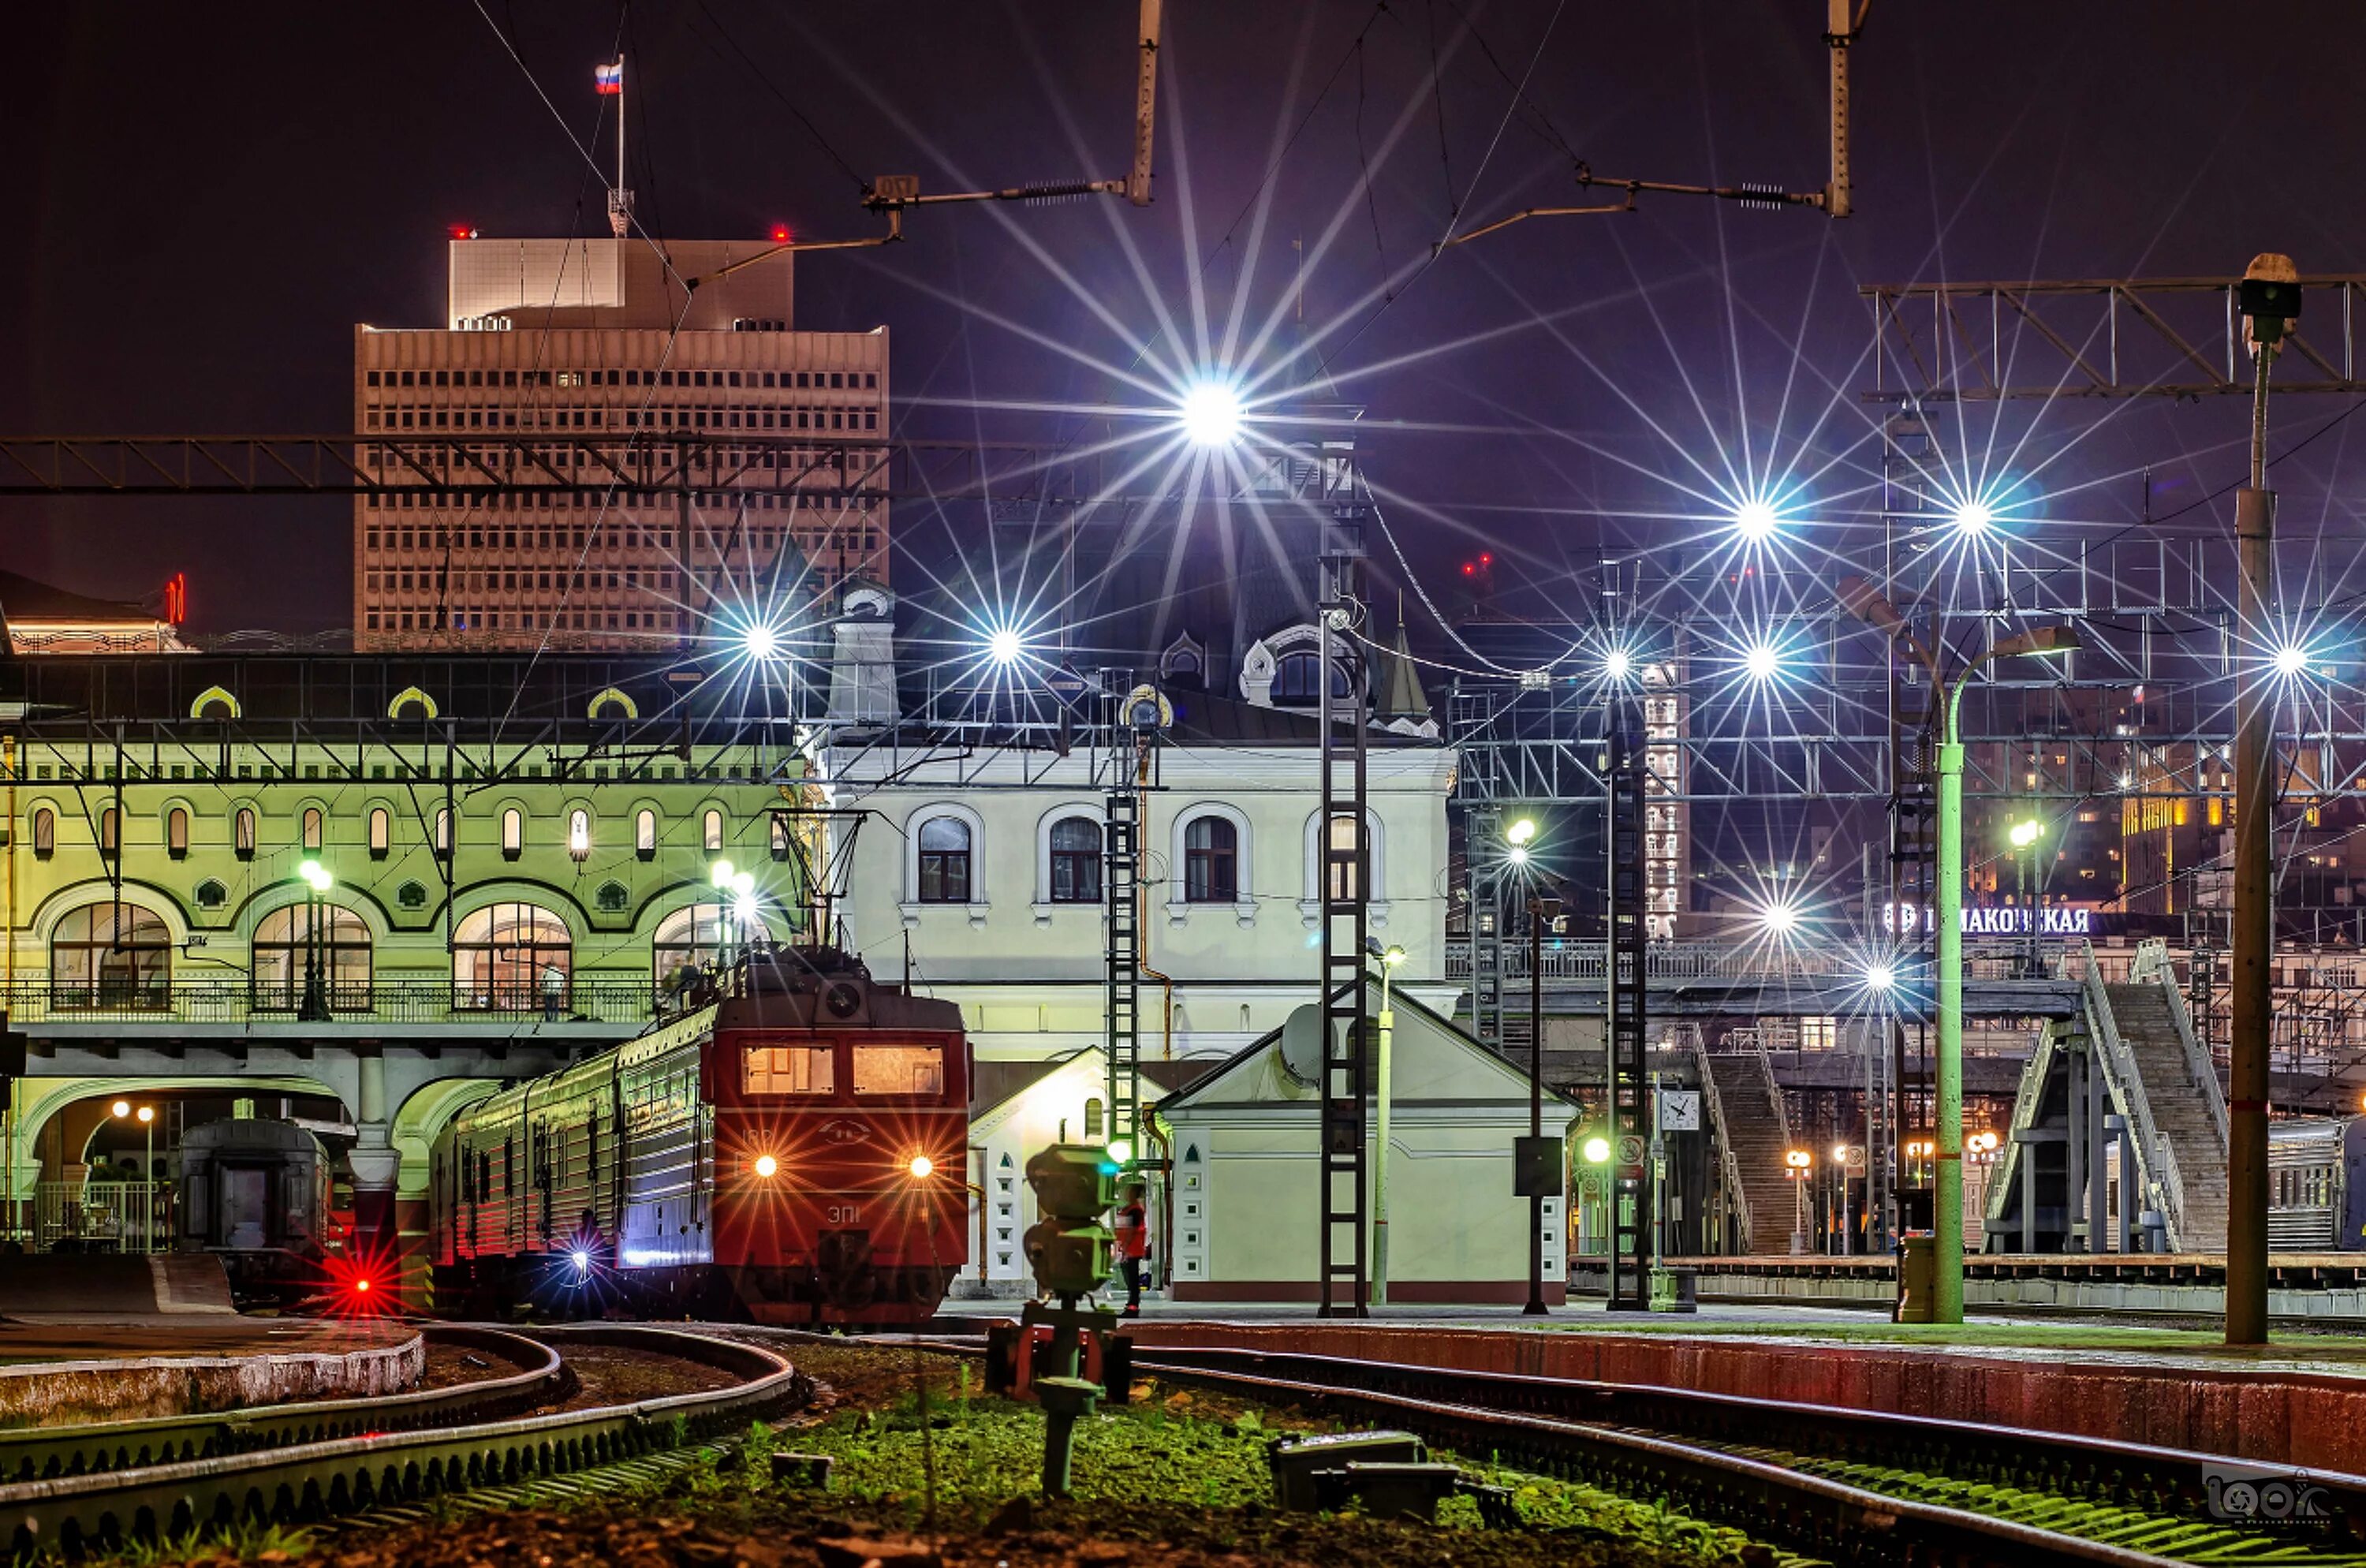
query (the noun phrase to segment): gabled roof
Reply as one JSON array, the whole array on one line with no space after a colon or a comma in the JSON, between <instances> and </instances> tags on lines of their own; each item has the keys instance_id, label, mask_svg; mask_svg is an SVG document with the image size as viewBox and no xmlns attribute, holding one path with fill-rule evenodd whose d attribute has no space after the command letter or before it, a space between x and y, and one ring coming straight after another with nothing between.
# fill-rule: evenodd
<instances>
[{"instance_id":1,"label":"gabled roof","mask_svg":"<svg viewBox=\"0 0 2366 1568\"><path fill-rule=\"evenodd\" d=\"M152 626L159 617L134 602L106 600L80 594L16 572L0 570L0 619L21 621L130 622Z\"/></svg>"},{"instance_id":2,"label":"gabled roof","mask_svg":"<svg viewBox=\"0 0 2366 1568\"><path fill-rule=\"evenodd\" d=\"M1408 1013L1433 1026L1436 1033L1494 1071L1526 1081L1516 1067L1501 1055L1488 1048L1448 1016L1427 1006L1403 988L1393 989L1391 1003L1401 1018L1396 1032L1400 1048L1406 1041L1402 1018ZM1239 1050L1187 1088L1167 1097L1158 1107L1164 1115L1193 1106L1227 1080L1268 1052L1279 1048L1283 1030L1278 1027ZM1547 1086L1543 1093L1548 1103L1574 1112L1578 1108L1574 1100ZM1367 980L1371 1013L1378 1014L1378 982ZM1301 1103L1311 1106L1320 1103L1311 1097Z\"/></svg>"},{"instance_id":3,"label":"gabled roof","mask_svg":"<svg viewBox=\"0 0 2366 1568\"><path fill-rule=\"evenodd\" d=\"M974 1120L984 1116L1049 1077L1084 1053L1080 1048L1052 1057L1025 1060L980 1060L974 1064L970 1111Z\"/></svg>"}]
</instances>

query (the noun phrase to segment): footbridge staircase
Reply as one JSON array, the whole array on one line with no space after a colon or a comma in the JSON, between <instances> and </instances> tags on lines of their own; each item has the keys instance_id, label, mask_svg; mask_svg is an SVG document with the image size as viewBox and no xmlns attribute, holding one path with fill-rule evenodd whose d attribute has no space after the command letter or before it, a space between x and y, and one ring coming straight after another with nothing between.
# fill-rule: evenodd
<instances>
[{"instance_id":1,"label":"footbridge staircase","mask_svg":"<svg viewBox=\"0 0 2366 1568\"><path fill-rule=\"evenodd\" d=\"M1719 1152L1719 1182L1727 1194L1741 1194L1739 1252L1758 1255L1785 1255L1790 1251L1797 1198L1784 1162L1791 1144L1786 1111L1762 1035L1754 1029L1737 1029L1727 1035L1717 1051L1700 1051L1697 1056L1707 1122L1714 1133Z\"/></svg>"},{"instance_id":2,"label":"footbridge staircase","mask_svg":"<svg viewBox=\"0 0 2366 1568\"><path fill-rule=\"evenodd\" d=\"M2080 1005L2070 1017L2048 1024L2025 1069L2007 1134L1993 1155L1986 1189L1985 1243L1992 1252L2223 1251L2225 1243L2227 1110L2215 1066L2197 1039L2164 943L2141 943L2126 981L2106 980L2090 948L2072 958L2080 967Z\"/></svg>"}]
</instances>

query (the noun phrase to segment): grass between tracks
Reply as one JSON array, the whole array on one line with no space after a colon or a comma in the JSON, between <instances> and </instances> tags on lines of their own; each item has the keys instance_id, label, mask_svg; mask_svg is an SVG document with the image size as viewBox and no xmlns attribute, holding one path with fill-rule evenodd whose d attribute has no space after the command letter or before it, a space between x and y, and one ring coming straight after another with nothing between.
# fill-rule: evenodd
<instances>
[{"instance_id":1,"label":"grass between tracks","mask_svg":"<svg viewBox=\"0 0 2366 1568\"><path fill-rule=\"evenodd\" d=\"M1078 1425L1073 1502L1038 1500L1043 1426L1040 1409L974 1393L969 1368L940 1359L857 1348L811 1347L798 1361L837 1393L838 1407L803 1424L752 1430L736 1449L713 1450L667 1484L637 1493L580 1497L554 1506L473 1516L452 1508L422 1526L365 1537L351 1529L315 1548L276 1535L178 1552L141 1551L135 1562L332 1565L340 1568L562 1568L598 1562L641 1568L1253 1568L1266 1564L1381 1568L1774 1568L1783 1559L1741 1532L1583 1485L1498 1469L1480 1456L1445 1456L1515 1491L1522 1529L1487 1529L1468 1499L1448 1499L1435 1524L1277 1512L1267 1473L1266 1441L1278 1432L1329 1429L1303 1417L1197 1392L1147 1385L1143 1399ZM828 1455L836 1463L828 1492L774 1483L774 1450ZM919 1394L921 1368L928 1373L925 1419Z\"/></svg>"}]
</instances>

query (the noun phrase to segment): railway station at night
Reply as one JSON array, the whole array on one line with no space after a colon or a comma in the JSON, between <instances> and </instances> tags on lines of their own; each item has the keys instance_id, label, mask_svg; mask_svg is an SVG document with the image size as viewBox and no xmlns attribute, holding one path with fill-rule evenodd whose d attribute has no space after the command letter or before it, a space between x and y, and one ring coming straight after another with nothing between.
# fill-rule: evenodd
<instances>
[{"instance_id":1,"label":"railway station at night","mask_svg":"<svg viewBox=\"0 0 2366 1568\"><path fill-rule=\"evenodd\" d=\"M2349 416L2365 404L2342 123L2366 22L2331 5L2240 22L2194 4L1930 12L1862 0L1594 9L1551 0L767 7L517 5L28 17L1 133L27 152L0 310L0 1563L293 1568L1297 1568L2366 1564L2366 510Z\"/></svg>"}]
</instances>

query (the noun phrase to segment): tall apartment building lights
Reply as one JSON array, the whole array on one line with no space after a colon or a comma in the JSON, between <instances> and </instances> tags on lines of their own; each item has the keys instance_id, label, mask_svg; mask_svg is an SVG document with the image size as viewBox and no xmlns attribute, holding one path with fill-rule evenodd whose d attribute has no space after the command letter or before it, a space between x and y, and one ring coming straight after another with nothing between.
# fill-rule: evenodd
<instances>
[{"instance_id":1,"label":"tall apartment building lights","mask_svg":"<svg viewBox=\"0 0 2366 1568\"><path fill-rule=\"evenodd\" d=\"M355 419L365 472L394 478L414 460L400 446L405 437L500 434L502 446L470 449L447 495L357 497L355 516L354 632L359 649L498 648L648 649L693 642L708 623L781 588L826 587L854 572L885 581L889 520L884 498L846 497L835 448L884 440L888 393L888 333L793 332L793 257L761 240L680 242L483 239L451 240L446 324L434 329L355 329ZM571 495L465 484L469 462L515 467L515 437L548 435L529 459L574 475L597 475L648 444L687 435L727 442L738 432L760 440L694 472L695 489L613 489ZM783 445L800 434L817 442L813 450Z\"/></svg>"}]
</instances>

